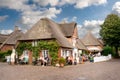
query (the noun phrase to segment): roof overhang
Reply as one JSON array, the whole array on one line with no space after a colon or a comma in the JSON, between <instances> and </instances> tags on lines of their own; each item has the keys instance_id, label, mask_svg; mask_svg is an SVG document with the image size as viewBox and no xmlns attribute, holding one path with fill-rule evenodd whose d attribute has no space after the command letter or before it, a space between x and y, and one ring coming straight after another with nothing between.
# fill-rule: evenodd
<instances>
[{"instance_id":1,"label":"roof overhang","mask_svg":"<svg viewBox=\"0 0 120 80\"><path fill-rule=\"evenodd\" d=\"M102 48L100 47L93 46L91 47L87 47L87 49L91 52L102 51Z\"/></svg>"}]
</instances>

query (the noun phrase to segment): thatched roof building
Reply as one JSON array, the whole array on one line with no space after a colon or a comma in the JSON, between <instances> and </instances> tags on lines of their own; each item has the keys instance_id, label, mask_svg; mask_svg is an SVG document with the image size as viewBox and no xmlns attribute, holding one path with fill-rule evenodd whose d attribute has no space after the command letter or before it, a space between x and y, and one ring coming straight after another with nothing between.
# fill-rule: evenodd
<instances>
[{"instance_id":1,"label":"thatched roof building","mask_svg":"<svg viewBox=\"0 0 120 80\"><path fill-rule=\"evenodd\" d=\"M86 46L92 45L97 46L95 45L100 45L99 40L98 42L97 37L96 39L90 31L84 36L84 39L83 37L82 41Z\"/></svg>"},{"instance_id":2,"label":"thatched roof building","mask_svg":"<svg viewBox=\"0 0 120 80\"><path fill-rule=\"evenodd\" d=\"M20 39L23 34L21 30L18 30L18 27L15 27L15 29L12 33L7 35L1 34L0 35L0 44L1 42L0 46L0 50L3 50L3 51L8 50L6 49L9 48L7 49L10 49L11 50L13 46L14 47L16 44L18 39ZM10 48L7 46L9 45ZM7 48L4 48L6 47L7 47ZM5 50L4 50L4 49L5 49Z\"/></svg>"},{"instance_id":3,"label":"thatched roof building","mask_svg":"<svg viewBox=\"0 0 120 80\"><path fill-rule=\"evenodd\" d=\"M101 44L99 40L98 42L98 39L94 37L92 33L89 31L82 40L82 41L89 51L101 51L103 46Z\"/></svg>"},{"instance_id":4,"label":"thatched roof building","mask_svg":"<svg viewBox=\"0 0 120 80\"><path fill-rule=\"evenodd\" d=\"M33 40L39 40L44 39L42 40L49 39L56 39L61 47L73 48L73 46L67 39L67 37L72 37L72 36L74 32L74 28L76 27L76 23L69 23L63 24L59 24L47 18L42 18L44 19L41 19L34 25L33 26L30 30L28 30L25 34L20 40L24 41Z\"/></svg>"}]
</instances>

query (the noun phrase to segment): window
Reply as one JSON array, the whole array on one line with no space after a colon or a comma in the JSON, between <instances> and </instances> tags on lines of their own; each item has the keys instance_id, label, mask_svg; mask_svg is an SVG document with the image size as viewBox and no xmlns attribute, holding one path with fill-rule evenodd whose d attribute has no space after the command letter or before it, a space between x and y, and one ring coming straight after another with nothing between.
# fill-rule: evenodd
<instances>
[{"instance_id":1,"label":"window","mask_svg":"<svg viewBox=\"0 0 120 80\"><path fill-rule=\"evenodd\" d=\"M64 57L65 58L69 56L72 56L72 54L71 50L63 49L62 49L61 53L61 57Z\"/></svg>"},{"instance_id":2,"label":"window","mask_svg":"<svg viewBox=\"0 0 120 80\"><path fill-rule=\"evenodd\" d=\"M42 55L44 58L48 57L49 51L47 50L42 50Z\"/></svg>"},{"instance_id":3,"label":"window","mask_svg":"<svg viewBox=\"0 0 120 80\"><path fill-rule=\"evenodd\" d=\"M33 40L35 41L32 41L32 46L37 46L37 42L38 44L37 40Z\"/></svg>"}]
</instances>

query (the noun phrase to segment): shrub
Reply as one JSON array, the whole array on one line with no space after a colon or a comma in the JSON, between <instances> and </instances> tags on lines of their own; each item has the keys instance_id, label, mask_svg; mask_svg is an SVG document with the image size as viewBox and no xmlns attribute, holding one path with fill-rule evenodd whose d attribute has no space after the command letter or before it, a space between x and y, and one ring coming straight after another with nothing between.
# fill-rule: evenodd
<instances>
[{"instance_id":1,"label":"shrub","mask_svg":"<svg viewBox=\"0 0 120 80\"><path fill-rule=\"evenodd\" d=\"M53 57L52 58L51 64L54 66L56 65L56 62L57 64L59 60L57 59L59 58Z\"/></svg>"},{"instance_id":2,"label":"shrub","mask_svg":"<svg viewBox=\"0 0 120 80\"><path fill-rule=\"evenodd\" d=\"M64 64L65 66L66 62L66 61L62 56L59 60L59 64Z\"/></svg>"},{"instance_id":3,"label":"shrub","mask_svg":"<svg viewBox=\"0 0 120 80\"><path fill-rule=\"evenodd\" d=\"M12 51L10 50L4 52L0 52L0 62L5 62L6 61L5 56L7 56L11 55Z\"/></svg>"},{"instance_id":4,"label":"shrub","mask_svg":"<svg viewBox=\"0 0 120 80\"><path fill-rule=\"evenodd\" d=\"M102 55L107 56L110 54L112 54L112 57L114 53L113 52L112 48L111 47L107 45L107 46L104 47L102 53Z\"/></svg>"},{"instance_id":5,"label":"shrub","mask_svg":"<svg viewBox=\"0 0 120 80\"><path fill-rule=\"evenodd\" d=\"M113 53L112 56L115 58L120 58L118 54L117 53Z\"/></svg>"}]
</instances>

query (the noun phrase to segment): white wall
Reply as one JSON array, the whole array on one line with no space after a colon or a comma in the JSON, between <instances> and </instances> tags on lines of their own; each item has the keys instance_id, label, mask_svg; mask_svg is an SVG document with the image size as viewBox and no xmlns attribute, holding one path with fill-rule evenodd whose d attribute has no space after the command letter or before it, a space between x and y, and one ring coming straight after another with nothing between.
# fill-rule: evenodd
<instances>
[{"instance_id":1,"label":"white wall","mask_svg":"<svg viewBox=\"0 0 120 80\"><path fill-rule=\"evenodd\" d=\"M112 57L110 53L108 56L106 56L94 57L94 62L96 62L107 61L111 59L112 59Z\"/></svg>"}]
</instances>

